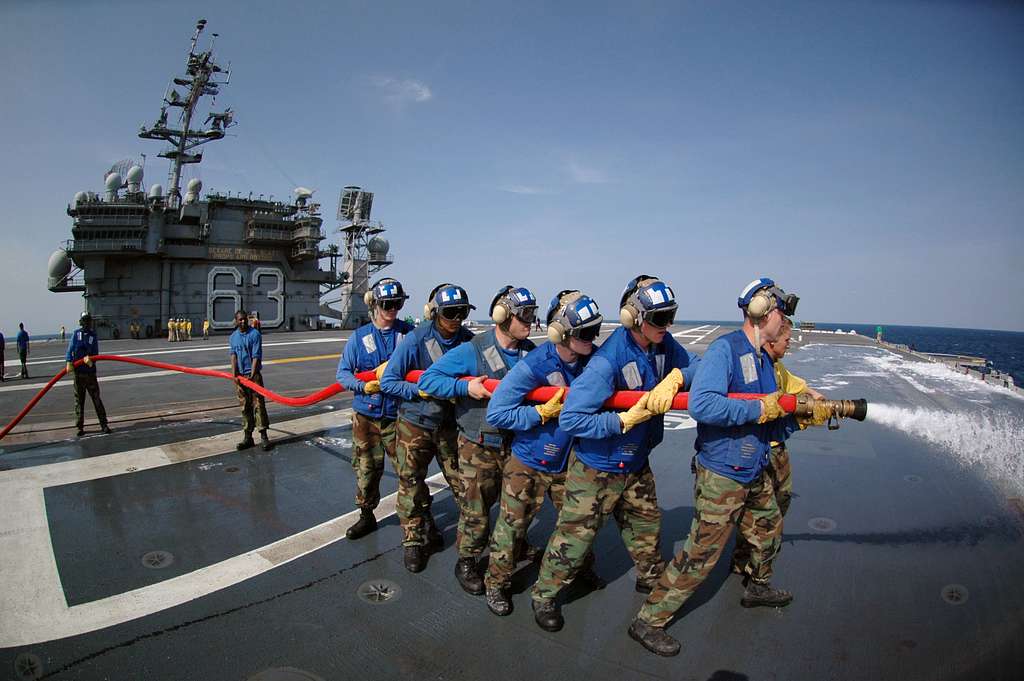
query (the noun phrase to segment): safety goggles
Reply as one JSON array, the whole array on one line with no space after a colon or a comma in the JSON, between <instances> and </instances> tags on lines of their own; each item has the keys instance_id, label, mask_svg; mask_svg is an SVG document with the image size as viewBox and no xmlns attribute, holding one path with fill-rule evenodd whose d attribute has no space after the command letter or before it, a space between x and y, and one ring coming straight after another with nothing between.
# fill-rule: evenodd
<instances>
[{"instance_id":1,"label":"safety goggles","mask_svg":"<svg viewBox=\"0 0 1024 681\"><path fill-rule=\"evenodd\" d=\"M456 305L444 307L439 309L440 316L448 320L457 321L465 320L468 316L470 307L467 305Z\"/></svg>"},{"instance_id":2,"label":"safety goggles","mask_svg":"<svg viewBox=\"0 0 1024 681\"><path fill-rule=\"evenodd\" d=\"M660 328L666 328L673 323L678 308L674 307L668 309L647 311L643 315L643 321L653 326Z\"/></svg>"},{"instance_id":3,"label":"safety goggles","mask_svg":"<svg viewBox=\"0 0 1024 681\"><path fill-rule=\"evenodd\" d=\"M393 299L389 300L384 300L379 302L379 306L381 309L386 311L399 310L404 306L404 300L400 299Z\"/></svg>"},{"instance_id":4,"label":"safety goggles","mask_svg":"<svg viewBox=\"0 0 1024 681\"><path fill-rule=\"evenodd\" d=\"M601 332L601 324L595 324L571 330L569 335L585 342L592 342L598 338Z\"/></svg>"},{"instance_id":5,"label":"safety goggles","mask_svg":"<svg viewBox=\"0 0 1024 681\"><path fill-rule=\"evenodd\" d=\"M524 323L527 324L531 324L537 319L537 307L526 307L518 309L514 312L514 316Z\"/></svg>"}]
</instances>

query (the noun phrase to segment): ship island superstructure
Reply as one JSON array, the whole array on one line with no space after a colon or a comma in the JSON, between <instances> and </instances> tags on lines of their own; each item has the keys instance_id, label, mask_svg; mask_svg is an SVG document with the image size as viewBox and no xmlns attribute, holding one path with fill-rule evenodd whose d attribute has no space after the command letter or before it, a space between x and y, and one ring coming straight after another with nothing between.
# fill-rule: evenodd
<instances>
[{"instance_id":1,"label":"ship island superstructure","mask_svg":"<svg viewBox=\"0 0 1024 681\"><path fill-rule=\"evenodd\" d=\"M48 268L48 290L55 292L81 292L101 338L126 336L134 323L146 337L164 334L169 319L190 319L198 329L207 318L214 332L232 329L234 311L243 308L258 316L263 329L297 330L319 328L323 312L351 325L365 321L365 310L359 307L368 274L390 264L387 241L377 235L384 227L368 221L372 193L346 186L339 201L339 217L349 223L342 230L347 236L343 253L336 246L321 250L325 237L320 207L309 188L296 187L292 202L221 193L202 195L202 180L190 178L181 194L182 167L202 162L201 145L224 138L226 130L235 124L232 108L209 112L200 130L193 126L202 97L216 96L231 74L215 62L212 45L205 52L197 49L206 21L198 20L192 39L184 76L174 78L165 95L157 122L139 129L139 137L169 143L159 156L170 160L167 191L159 184L144 187L142 166L123 162L106 173L104 193L78 191L66 212L73 219L72 238L51 256ZM321 306L321 297L341 288L340 309ZM323 270L319 263L326 258L330 266Z\"/></svg>"}]
</instances>

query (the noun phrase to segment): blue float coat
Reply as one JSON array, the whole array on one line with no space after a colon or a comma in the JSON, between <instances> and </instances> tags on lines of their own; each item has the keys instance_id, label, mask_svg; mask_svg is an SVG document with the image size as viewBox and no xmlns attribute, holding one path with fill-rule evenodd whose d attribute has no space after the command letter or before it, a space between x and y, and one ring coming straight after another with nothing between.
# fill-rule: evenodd
<instances>
[{"instance_id":1,"label":"blue float coat","mask_svg":"<svg viewBox=\"0 0 1024 681\"><path fill-rule=\"evenodd\" d=\"M453 349L431 365L419 379L419 389L435 397L446 399L454 397L468 397L468 381L458 379L465 376L476 376L479 372L477 352L471 343L465 343ZM494 347L501 352L506 365L510 368L514 367L524 353L519 348L507 349L495 343Z\"/></svg>"},{"instance_id":2,"label":"blue float coat","mask_svg":"<svg viewBox=\"0 0 1024 681\"><path fill-rule=\"evenodd\" d=\"M229 338L230 351L229 356L237 357L237 367L240 374L247 375L251 373L253 365L256 360L262 361L262 337L260 332L253 327L249 327L245 334L236 328Z\"/></svg>"},{"instance_id":3,"label":"blue float coat","mask_svg":"<svg viewBox=\"0 0 1024 681\"><path fill-rule=\"evenodd\" d=\"M19 330L16 339L17 347L19 351L23 351L27 349L29 341L29 334L23 330Z\"/></svg>"},{"instance_id":4,"label":"blue float coat","mask_svg":"<svg viewBox=\"0 0 1024 681\"><path fill-rule=\"evenodd\" d=\"M534 404L525 402L525 396L535 388L545 386L565 387L571 385L583 370L590 356L582 357L570 366L558 356L556 346L549 341L532 351L504 377L488 403L487 420L493 426L515 432L511 450L519 460L531 468L548 472L562 472L565 468L573 437L560 428L558 418L543 424Z\"/></svg>"},{"instance_id":5,"label":"blue float coat","mask_svg":"<svg viewBox=\"0 0 1024 681\"><path fill-rule=\"evenodd\" d=\"M663 417L659 415L639 424L624 434L618 412L604 409L603 404L614 392L622 390L651 390L672 368L680 368L685 381L682 389L691 384L695 371L702 361L686 351L671 335L666 334L661 343L644 350L636 342L627 328L619 327L594 355L583 372L573 383L559 419L561 429L577 438L576 454L586 465L600 470L624 473L634 472L643 468L651 451L663 438Z\"/></svg>"},{"instance_id":6,"label":"blue float coat","mask_svg":"<svg viewBox=\"0 0 1024 681\"><path fill-rule=\"evenodd\" d=\"M88 356L99 354L98 338L94 330L86 330L80 327L74 331L68 345L66 353L66 361L73 362ZM96 373L95 363L91 366L84 363L74 368L77 373Z\"/></svg>"},{"instance_id":7,"label":"blue float coat","mask_svg":"<svg viewBox=\"0 0 1024 681\"><path fill-rule=\"evenodd\" d=\"M412 325L402 320L396 320L390 329L379 329L372 323L365 324L354 331L347 342L340 358L335 378L339 384L354 393L353 408L356 412L373 419L387 418L392 419L397 418L398 400L381 392L369 395L364 392L365 382L356 378L355 373L374 369L382 363L389 360L401 339L413 329Z\"/></svg>"},{"instance_id":8,"label":"blue float coat","mask_svg":"<svg viewBox=\"0 0 1024 681\"><path fill-rule=\"evenodd\" d=\"M741 329L714 340L705 354L690 390L689 413L698 423L698 435L695 445L701 465L719 474L742 483L750 482L759 475L768 461L771 440L782 441L798 427L794 417L788 416L775 422L756 424L761 411L761 401L731 399L726 396L728 392L770 393L776 390L774 365L767 353L757 353ZM741 358L747 357L751 367L756 370L756 375L744 377Z\"/></svg>"}]
</instances>

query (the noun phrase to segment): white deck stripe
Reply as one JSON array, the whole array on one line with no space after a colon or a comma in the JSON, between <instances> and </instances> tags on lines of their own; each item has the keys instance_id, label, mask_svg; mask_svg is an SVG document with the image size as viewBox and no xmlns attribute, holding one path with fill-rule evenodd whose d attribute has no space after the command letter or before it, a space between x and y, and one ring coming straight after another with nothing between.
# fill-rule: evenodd
<instances>
[{"instance_id":1,"label":"white deck stripe","mask_svg":"<svg viewBox=\"0 0 1024 681\"><path fill-rule=\"evenodd\" d=\"M709 335L719 329L721 325L716 325L701 336L697 339L690 342L689 345L693 345L700 342Z\"/></svg>"},{"instance_id":2,"label":"white deck stripe","mask_svg":"<svg viewBox=\"0 0 1024 681\"><path fill-rule=\"evenodd\" d=\"M58 463L0 473L0 498L5 499L5 512L0 515L0 603L0 648L30 645L94 631L168 609L238 583L313 552L344 537L344 531L358 514L356 510L262 547L163 582L68 608L63 592L49 534L43 492L46 487L108 477L222 454L234 450L235 433L210 437L83 460ZM274 429L295 437L345 424L351 413L351 409L275 424ZM375 513L381 520L395 513L396 493L384 498ZM440 472L426 480L433 492L446 488Z\"/></svg>"}]
</instances>

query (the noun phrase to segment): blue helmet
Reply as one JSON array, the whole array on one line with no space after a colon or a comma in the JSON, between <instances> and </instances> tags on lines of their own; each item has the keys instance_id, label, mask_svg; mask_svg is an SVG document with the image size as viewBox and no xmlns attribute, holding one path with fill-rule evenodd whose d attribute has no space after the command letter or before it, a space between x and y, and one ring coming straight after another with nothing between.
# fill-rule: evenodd
<instances>
[{"instance_id":1,"label":"blue helmet","mask_svg":"<svg viewBox=\"0 0 1024 681\"><path fill-rule=\"evenodd\" d=\"M570 289L561 291L552 299L547 311L548 339L554 343L564 342L571 335L586 341L592 341L598 337L603 319L596 302L579 291Z\"/></svg>"},{"instance_id":2,"label":"blue helmet","mask_svg":"<svg viewBox=\"0 0 1024 681\"><path fill-rule=\"evenodd\" d=\"M666 328L673 323L678 306L672 289L658 278L650 275L639 275L628 283L620 299L620 321L625 328L632 328L645 321L660 328Z\"/></svg>"},{"instance_id":3,"label":"blue helmet","mask_svg":"<svg viewBox=\"0 0 1024 681\"><path fill-rule=\"evenodd\" d=\"M799 298L794 294L788 294L783 290L770 278L762 277L751 282L741 291L737 301L738 307L745 310L748 316L755 320L762 319L775 309L780 309L785 316L792 316L795 312Z\"/></svg>"},{"instance_id":4,"label":"blue helmet","mask_svg":"<svg viewBox=\"0 0 1024 681\"><path fill-rule=\"evenodd\" d=\"M529 290L524 287L515 288L511 286L504 286L492 300L489 309L490 317L496 324L500 325L509 320L514 316L518 317L528 325L534 321L538 305L535 297Z\"/></svg>"},{"instance_id":5,"label":"blue helmet","mask_svg":"<svg viewBox=\"0 0 1024 681\"><path fill-rule=\"evenodd\" d=\"M364 295L364 301L367 306L378 305L385 302L390 301L400 309L405 300L409 298L400 282L394 278L386 277L376 282Z\"/></svg>"},{"instance_id":6,"label":"blue helmet","mask_svg":"<svg viewBox=\"0 0 1024 681\"><path fill-rule=\"evenodd\" d=\"M438 312L448 319L464 319L468 317L469 311L477 308L470 304L467 292L460 286L448 283L443 283L434 288L424 309L424 317L429 320L433 320Z\"/></svg>"}]
</instances>

